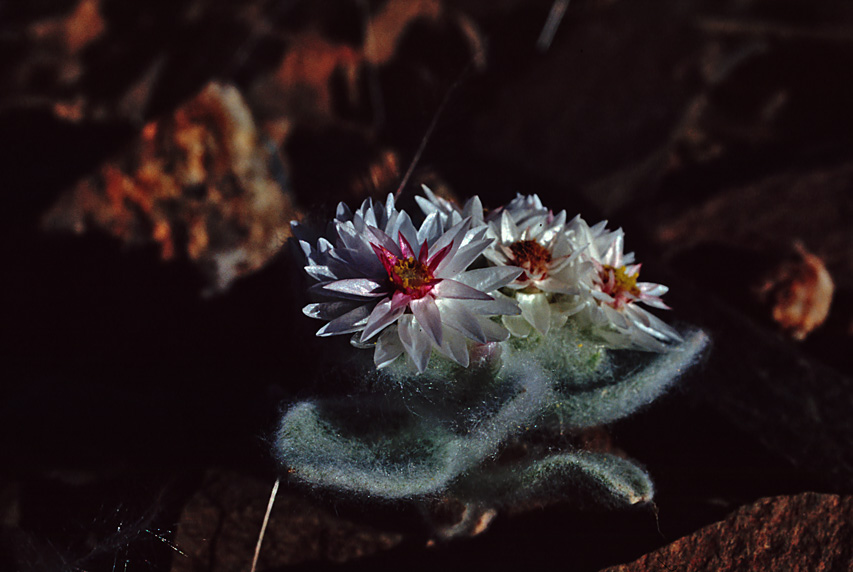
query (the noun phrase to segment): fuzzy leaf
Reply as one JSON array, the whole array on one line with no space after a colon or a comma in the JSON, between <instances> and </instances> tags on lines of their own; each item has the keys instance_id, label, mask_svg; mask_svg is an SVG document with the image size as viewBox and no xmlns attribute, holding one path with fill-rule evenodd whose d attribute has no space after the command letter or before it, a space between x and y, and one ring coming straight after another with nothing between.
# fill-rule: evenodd
<instances>
[{"instance_id":1,"label":"fuzzy leaf","mask_svg":"<svg viewBox=\"0 0 853 572\"><path fill-rule=\"evenodd\" d=\"M605 453L577 451L551 455L539 460L521 462L507 467L485 467L471 473L453 487L452 493L458 494L462 498L473 498L479 503L487 503L493 506L512 505L519 503L544 503L557 500L592 501L599 505L619 508L651 501L654 495L653 483L647 473L633 461Z\"/></svg>"},{"instance_id":2,"label":"fuzzy leaf","mask_svg":"<svg viewBox=\"0 0 853 572\"><path fill-rule=\"evenodd\" d=\"M563 429L583 428L604 424L626 417L652 402L672 385L702 356L710 341L709 337L702 330L695 330L685 335L685 340L666 353L656 355L646 364L630 374L622 376L617 374L617 381L591 387L557 383L557 398L549 408L557 425Z\"/></svg>"}]
</instances>

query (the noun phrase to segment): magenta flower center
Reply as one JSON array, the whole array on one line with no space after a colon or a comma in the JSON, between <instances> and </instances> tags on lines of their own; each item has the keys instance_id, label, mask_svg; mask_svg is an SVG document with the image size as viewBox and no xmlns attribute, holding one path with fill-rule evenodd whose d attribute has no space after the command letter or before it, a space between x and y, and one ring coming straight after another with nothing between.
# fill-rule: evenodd
<instances>
[{"instance_id":1,"label":"magenta flower center","mask_svg":"<svg viewBox=\"0 0 853 572\"><path fill-rule=\"evenodd\" d=\"M402 234L397 235L402 256L398 256L383 246L370 244L386 271L390 281L395 290L412 299L419 299L427 295L442 279L434 277L436 269L449 253L452 245L442 248L431 257L428 257L428 248L426 242L422 245L416 259L413 248Z\"/></svg>"},{"instance_id":2,"label":"magenta flower center","mask_svg":"<svg viewBox=\"0 0 853 572\"><path fill-rule=\"evenodd\" d=\"M389 272L389 277L396 288L415 299L419 299L428 293L437 282L433 274L429 269L428 266L412 257L397 259Z\"/></svg>"}]
</instances>

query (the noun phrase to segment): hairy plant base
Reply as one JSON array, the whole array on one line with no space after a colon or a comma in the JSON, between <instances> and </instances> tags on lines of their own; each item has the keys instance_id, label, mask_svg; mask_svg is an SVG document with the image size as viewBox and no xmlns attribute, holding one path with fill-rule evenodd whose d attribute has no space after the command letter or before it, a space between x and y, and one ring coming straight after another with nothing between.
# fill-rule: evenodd
<instances>
[{"instance_id":1,"label":"hairy plant base","mask_svg":"<svg viewBox=\"0 0 853 572\"><path fill-rule=\"evenodd\" d=\"M541 453L507 464L495 464L492 460L510 438L522 441L530 431L557 433L599 425L630 415L658 397L701 357L710 340L702 330L684 331L684 342L663 354L608 350L566 327L548 338L507 342L467 369L436 358L422 375L412 374L402 363L374 376L372 392L343 399L298 402L284 415L275 440L275 454L292 478L307 485L348 495L385 500L423 500L448 495L463 501L471 519L437 531L442 538L471 533L480 521L472 516L520 503L543 503L575 497L610 507L627 507L652 500L655 488L645 470L632 461L606 453L577 450Z\"/></svg>"}]
</instances>

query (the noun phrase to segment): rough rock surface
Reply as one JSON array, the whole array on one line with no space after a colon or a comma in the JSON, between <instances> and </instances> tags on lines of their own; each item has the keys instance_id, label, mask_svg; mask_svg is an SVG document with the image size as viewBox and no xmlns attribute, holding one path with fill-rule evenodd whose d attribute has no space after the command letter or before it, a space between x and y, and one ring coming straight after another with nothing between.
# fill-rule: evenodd
<instances>
[{"instance_id":1,"label":"rough rock surface","mask_svg":"<svg viewBox=\"0 0 853 572\"><path fill-rule=\"evenodd\" d=\"M793 572L808 572L824 570L849 570L853 565L853 498L845 496L806 493L794 496L765 498L742 508L721 522L713 524L629 564L608 568L606 572L638 572L666 570L673 572L752 572L758 570L785 570Z\"/></svg>"},{"instance_id":2,"label":"rough rock surface","mask_svg":"<svg viewBox=\"0 0 853 572\"><path fill-rule=\"evenodd\" d=\"M298 218L290 196L274 175L273 162L275 155L265 147L248 108L238 90L232 86L213 83L167 118L147 124L134 144L116 159L103 165L96 174L83 180L61 198L42 220L47 230L68 230L81 234L94 226L129 244L157 242L164 261L184 256L198 264L209 277L212 289L224 290L238 277L258 270L283 246L290 234L289 221Z\"/></svg>"}]
</instances>

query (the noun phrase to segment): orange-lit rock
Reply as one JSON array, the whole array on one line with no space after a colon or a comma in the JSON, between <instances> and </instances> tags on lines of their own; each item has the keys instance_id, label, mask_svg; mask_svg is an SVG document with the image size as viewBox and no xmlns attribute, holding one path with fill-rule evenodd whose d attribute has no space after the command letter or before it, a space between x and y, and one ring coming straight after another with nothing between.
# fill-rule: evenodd
<instances>
[{"instance_id":1,"label":"orange-lit rock","mask_svg":"<svg viewBox=\"0 0 853 572\"><path fill-rule=\"evenodd\" d=\"M81 181L58 201L43 218L43 228L50 230L72 230L78 234L94 228L105 231L128 244L158 243L164 260L185 257L197 264L207 276L211 290L226 289L234 279L260 268L281 248L289 234L289 221L297 216L288 194L273 177L270 170L271 154L259 138L251 113L236 88L213 83L167 118L147 124L131 147L101 167L97 173Z\"/></svg>"}]
</instances>

